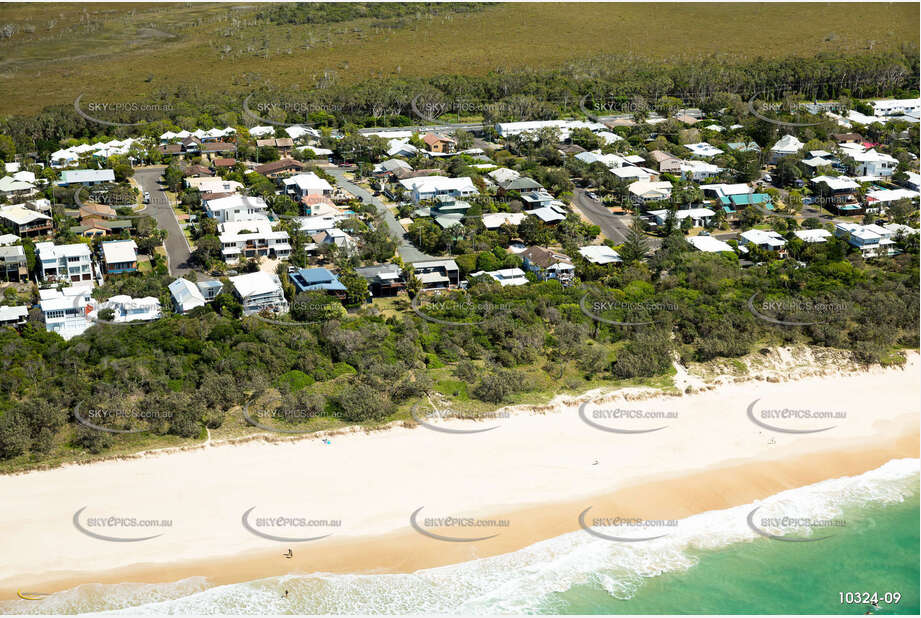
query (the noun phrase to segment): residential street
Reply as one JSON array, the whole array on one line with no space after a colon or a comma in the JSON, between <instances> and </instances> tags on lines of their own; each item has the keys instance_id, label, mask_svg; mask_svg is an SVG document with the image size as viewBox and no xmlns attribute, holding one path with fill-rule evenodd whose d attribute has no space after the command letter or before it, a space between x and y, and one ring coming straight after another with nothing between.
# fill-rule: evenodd
<instances>
[{"instance_id":1,"label":"residential street","mask_svg":"<svg viewBox=\"0 0 921 618\"><path fill-rule=\"evenodd\" d=\"M626 235L632 223L631 215L614 215L598 200L594 200L588 196L588 191L576 187L573 196L573 204L581 213L593 223L601 228L603 235L611 240L616 244L620 244L626 241ZM647 243L651 251L657 250L662 244L661 239L646 235Z\"/></svg>"},{"instance_id":2,"label":"residential street","mask_svg":"<svg viewBox=\"0 0 921 618\"><path fill-rule=\"evenodd\" d=\"M150 204L140 213L152 216L156 219L158 227L167 231L167 237L164 244L168 255L169 269L170 274L178 277L186 274L193 270L189 264L191 250L177 219L170 205L166 194L162 189L159 180L165 167L161 166L154 166L143 168L136 168L134 177L143 191L150 193Z\"/></svg>"},{"instance_id":3,"label":"residential street","mask_svg":"<svg viewBox=\"0 0 921 618\"><path fill-rule=\"evenodd\" d=\"M374 204L382 216L390 230L392 236L398 240L398 253L404 262L415 262L439 259L425 254L411 244L406 236L402 227L386 205L363 188L348 180L343 169L336 167L323 168L337 179L337 185L366 202Z\"/></svg>"}]
</instances>

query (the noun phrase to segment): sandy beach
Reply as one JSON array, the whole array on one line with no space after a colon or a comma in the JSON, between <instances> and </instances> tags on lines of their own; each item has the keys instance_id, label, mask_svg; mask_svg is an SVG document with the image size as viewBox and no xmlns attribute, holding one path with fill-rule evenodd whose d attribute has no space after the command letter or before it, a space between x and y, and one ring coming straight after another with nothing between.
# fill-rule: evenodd
<instances>
[{"instance_id":1,"label":"sandy beach","mask_svg":"<svg viewBox=\"0 0 921 618\"><path fill-rule=\"evenodd\" d=\"M596 516L668 519L743 504L789 489L840 476L861 474L895 458L919 456L919 355L911 354L905 368L775 383L747 381L692 395L631 401L610 400L584 407L570 406L545 414L517 414L484 422L453 420L434 424L447 429L496 429L468 434L443 433L422 427L338 436L330 441L254 442L0 477L0 599L13 598L18 590L51 592L90 582L165 582L201 574L220 584L294 572L405 572L517 550L537 541L580 529L579 514L589 507ZM507 526L437 526L424 520L451 516L507 520ZM96 519L131 518L168 521L170 526L93 526ZM262 526L260 519L341 520L339 526ZM417 523L433 535L464 539L496 535L477 542L446 542L412 529L409 517L418 510ZM270 540L251 531L284 538L327 537L304 542ZM126 539L156 537L139 541L105 541L91 534ZM803 418L802 411L831 413L824 418ZM281 557L291 547L294 558Z\"/></svg>"}]
</instances>

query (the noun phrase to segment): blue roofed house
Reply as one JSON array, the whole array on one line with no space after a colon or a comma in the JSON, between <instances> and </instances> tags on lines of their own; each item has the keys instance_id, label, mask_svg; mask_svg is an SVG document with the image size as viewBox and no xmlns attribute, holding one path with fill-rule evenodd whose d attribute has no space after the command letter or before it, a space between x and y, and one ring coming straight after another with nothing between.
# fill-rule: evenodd
<instances>
[{"instance_id":1,"label":"blue roofed house","mask_svg":"<svg viewBox=\"0 0 921 618\"><path fill-rule=\"evenodd\" d=\"M288 274L290 280L298 292L315 291L322 291L341 299L345 298L347 290L346 286L340 282L337 276L327 269L321 268L300 269Z\"/></svg>"}]
</instances>

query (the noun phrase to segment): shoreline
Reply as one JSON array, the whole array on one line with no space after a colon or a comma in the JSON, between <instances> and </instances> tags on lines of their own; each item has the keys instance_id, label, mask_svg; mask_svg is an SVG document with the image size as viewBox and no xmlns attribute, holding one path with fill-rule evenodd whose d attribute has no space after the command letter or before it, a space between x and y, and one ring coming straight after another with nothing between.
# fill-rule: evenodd
<instances>
[{"instance_id":1,"label":"shoreline","mask_svg":"<svg viewBox=\"0 0 921 618\"><path fill-rule=\"evenodd\" d=\"M503 421L503 430L459 437L417 428L339 435L330 448L315 440L246 442L235 449L203 449L0 477L0 494L14 499L0 515L0 554L17 557L0 567L0 599L15 598L17 589L51 593L85 583L168 582L204 575L212 586L292 573L369 573L408 572L510 552L579 529L578 514L591 505L599 515L669 520L750 503L787 489L866 472L896 458L918 458L918 354L910 354L904 368L776 382L734 383L684 396L662 396L630 400L635 405L669 406L682 413L673 429L639 436L610 435L587 427L578 418L572 405L512 415ZM162 507L193 521L146 543L100 543L76 533L70 519L81 506L103 506ZM248 507L267 504L324 515L348 513L345 530L326 539L296 545L293 560L280 557L290 544L261 540L241 530L240 514ZM745 418L744 406L755 397L825 405L850 405L853 414L832 431L804 436L768 435ZM422 506L426 514L506 518L511 524L492 540L449 544L428 538L409 528L409 513ZM445 421L445 426L470 427L470 421ZM622 399L615 391L601 400Z\"/></svg>"},{"instance_id":2,"label":"shoreline","mask_svg":"<svg viewBox=\"0 0 921 618\"><path fill-rule=\"evenodd\" d=\"M140 564L125 568L89 573L64 573L46 578L29 578L29 588L54 593L87 584L143 583L148 584L171 583L194 577L205 577L211 587L292 574L328 573L333 574L374 574L407 573L480 559L516 551L537 543L579 530L578 514L588 507L613 515L654 519L680 519L710 511L721 510L763 500L781 492L844 476L856 476L879 467L891 460L916 456L921 445L916 432L893 438L893 449L878 448L815 453L790 460L765 461L721 467L686 476L666 479L626 487L609 494L557 503L481 514L486 517L509 519L512 533L489 540L462 545L431 540L411 531L403 530L365 537L348 538L310 546L310 555L302 557L308 548L298 549L294 560L288 563L281 555L282 549L251 551L224 558L202 559L164 566L157 564ZM14 599L21 585L0 584L0 600ZM675 501L672 497L692 490L695 495L692 501Z\"/></svg>"}]
</instances>

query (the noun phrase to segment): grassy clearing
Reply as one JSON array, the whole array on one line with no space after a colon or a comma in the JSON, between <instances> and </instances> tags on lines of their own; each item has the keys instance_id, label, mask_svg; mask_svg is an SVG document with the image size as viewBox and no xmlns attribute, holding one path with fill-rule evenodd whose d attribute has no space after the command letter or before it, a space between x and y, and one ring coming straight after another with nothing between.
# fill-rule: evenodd
<instances>
[{"instance_id":1,"label":"grassy clearing","mask_svg":"<svg viewBox=\"0 0 921 618\"><path fill-rule=\"evenodd\" d=\"M448 74L477 75L510 68L552 69L569 61L610 54L666 61L716 56L738 59L772 58L899 48L905 43L917 44L918 5L909 3L845 4L820 3L804 4L566 4L497 4L469 14L420 15L394 24L366 18L331 24L278 25L259 20L259 6L223 4L59 4L0 4L0 23L16 26L16 34L0 43L0 113L31 113L51 103L70 104L82 91L88 99L110 102L140 101L155 103L158 91L184 88L246 94L255 87L270 84L314 88L320 83Z\"/></svg>"}]
</instances>

